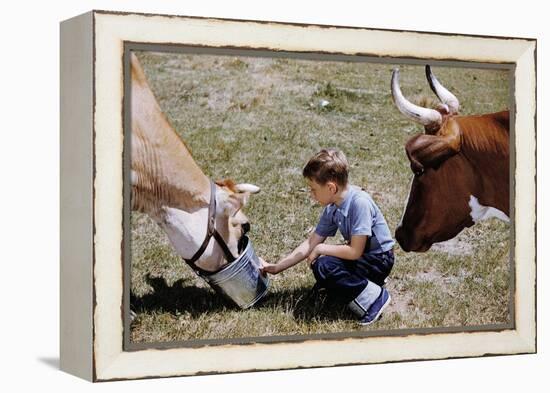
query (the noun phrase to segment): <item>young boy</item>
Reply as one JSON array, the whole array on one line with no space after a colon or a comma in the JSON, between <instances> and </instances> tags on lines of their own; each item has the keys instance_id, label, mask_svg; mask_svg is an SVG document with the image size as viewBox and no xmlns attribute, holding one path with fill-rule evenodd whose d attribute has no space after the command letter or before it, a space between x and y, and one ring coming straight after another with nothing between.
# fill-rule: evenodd
<instances>
[{"instance_id":1,"label":"young boy","mask_svg":"<svg viewBox=\"0 0 550 393\"><path fill-rule=\"evenodd\" d=\"M263 262L262 270L266 273L276 274L289 268L307 258L319 287L326 288L328 292L342 297L354 313L358 316L360 325L369 325L379 318L391 299L388 291L383 287L385 279L391 271L394 261L393 248L394 242L386 222L381 212L368 193L355 186L348 184L348 163L344 154L336 149L323 149L309 160L303 170L303 174L309 186L312 198L325 207L315 231L293 251L275 264ZM345 245L334 245L324 244L325 238L335 235L338 228L346 241Z\"/></svg>"}]
</instances>

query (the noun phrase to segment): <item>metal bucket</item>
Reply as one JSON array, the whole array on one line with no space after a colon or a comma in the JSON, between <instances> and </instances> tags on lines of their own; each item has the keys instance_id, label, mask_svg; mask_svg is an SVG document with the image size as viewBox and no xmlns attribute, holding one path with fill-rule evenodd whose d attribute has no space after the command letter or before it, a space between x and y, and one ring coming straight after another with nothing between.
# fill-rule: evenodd
<instances>
[{"instance_id":1,"label":"metal bucket","mask_svg":"<svg viewBox=\"0 0 550 393\"><path fill-rule=\"evenodd\" d=\"M220 293L230 299L242 309L249 308L259 301L267 292L269 284L269 278L261 274L260 269L260 262L248 237L245 237L246 244L242 253L237 259L216 273L206 276L202 276L205 280L216 292Z\"/></svg>"}]
</instances>

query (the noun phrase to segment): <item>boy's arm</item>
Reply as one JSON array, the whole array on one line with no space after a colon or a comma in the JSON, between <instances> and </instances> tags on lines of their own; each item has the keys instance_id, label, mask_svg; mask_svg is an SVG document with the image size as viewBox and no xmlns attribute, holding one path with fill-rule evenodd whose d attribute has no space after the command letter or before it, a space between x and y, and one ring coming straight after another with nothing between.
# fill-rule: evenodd
<instances>
[{"instance_id":1,"label":"boy's arm","mask_svg":"<svg viewBox=\"0 0 550 393\"><path fill-rule=\"evenodd\" d=\"M314 232L289 254L275 264L269 264L264 261L262 264L262 271L267 273L276 274L289 268L295 265L308 257L314 248L325 241L326 237L321 236L315 232Z\"/></svg>"},{"instance_id":2,"label":"boy's arm","mask_svg":"<svg viewBox=\"0 0 550 393\"><path fill-rule=\"evenodd\" d=\"M319 255L324 255L333 256L347 260L356 260L363 254L367 240L367 235L353 235L349 245L341 245L319 244L314 248L308 257L308 261L310 264L314 262Z\"/></svg>"},{"instance_id":3,"label":"boy's arm","mask_svg":"<svg viewBox=\"0 0 550 393\"><path fill-rule=\"evenodd\" d=\"M316 258L320 255L325 255L332 256L347 260L357 260L364 252L368 237L372 234L373 216L374 208L368 198L356 198L352 200L349 217L351 228L351 238L349 244L343 245L336 245L320 244L316 247L308 258L309 263L313 263Z\"/></svg>"}]
</instances>

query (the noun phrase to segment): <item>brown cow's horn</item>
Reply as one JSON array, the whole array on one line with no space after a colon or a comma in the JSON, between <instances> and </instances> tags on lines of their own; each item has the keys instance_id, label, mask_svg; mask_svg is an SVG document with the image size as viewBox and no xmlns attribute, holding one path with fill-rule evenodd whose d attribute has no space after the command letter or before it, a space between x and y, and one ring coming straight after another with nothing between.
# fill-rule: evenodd
<instances>
[{"instance_id":1,"label":"brown cow's horn","mask_svg":"<svg viewBox=\"0 0 550 393\"><path fill-rule=\"evenodd\" d=\"M459 102L455 95L454 95L443 86L432 73L430 65L426 65L425 70L427 79L433 92L436 94L440 101L448 106L450 114L457 114L459 109Z\"/></svg>"},{"instance_id":2,"label":"brown cow's horn","mask_svg":"<svg viewBox=\"0 0 550 393\"><path fill-rule=\"evenodd\" d=\"M392 95L394 102L401 113L413 120L420 123L425 126L433 127L442 123L442 115L437 111L433 109L424 108L411 103L403 95L399 86L399 71L397 68L393 70L391 84Z\"/></svg>"}]
</instances>

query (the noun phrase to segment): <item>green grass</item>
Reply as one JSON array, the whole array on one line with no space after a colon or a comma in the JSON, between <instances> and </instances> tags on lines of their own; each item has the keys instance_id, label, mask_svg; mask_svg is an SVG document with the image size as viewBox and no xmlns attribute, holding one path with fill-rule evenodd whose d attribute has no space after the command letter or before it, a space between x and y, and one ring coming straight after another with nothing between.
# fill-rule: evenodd
<instances>
[{"instance_id":1,"label":"green grass","mask_svg":"<svg viewBox=\"0 0 550 393\"><path fill-rule=\"evenodd\" d=\"M421 127L405 119L393 105L389 88L391 71L396 65L218 56L165 54L147 52L138 55L161 107L190 148L196 161L208 176L214 179L228 178L261 186L262 192L252 197L245 211L252 223L251 237L258 254L268 261L275 262L301 242L317 222L322 209L309 199L301 171L308 158L322 147L336 147L345 152L351 165L350 181L368 190L379 205L393 231L400 220L412 175L404 151L404 144L411 136L422 131ZM257 307L243 311L227 304L195 275L173 251L164 233L146 216L132 212L132 302L137 315L131 327L131 341L140 343L151 342L345 332L364 330L459 326L508 323L509 319L509 225L493 220L477 224L460 234L457 241L422 254L406 253L396 246L396 263L388 284L393 300L382 320L368 328L359 328L349 311L329 299L313 297L309 290L315 280L306 265L302 264L273 277L268 297ZM438 79L460 99L462 114L475 114L503 110L508 104L508 74L503 71L433 67ZM401 85L405 96L432 95L421 66L401 65ZM319 105L320 100L330 101L324 108Z\"/></svg>"}]
</instances>

